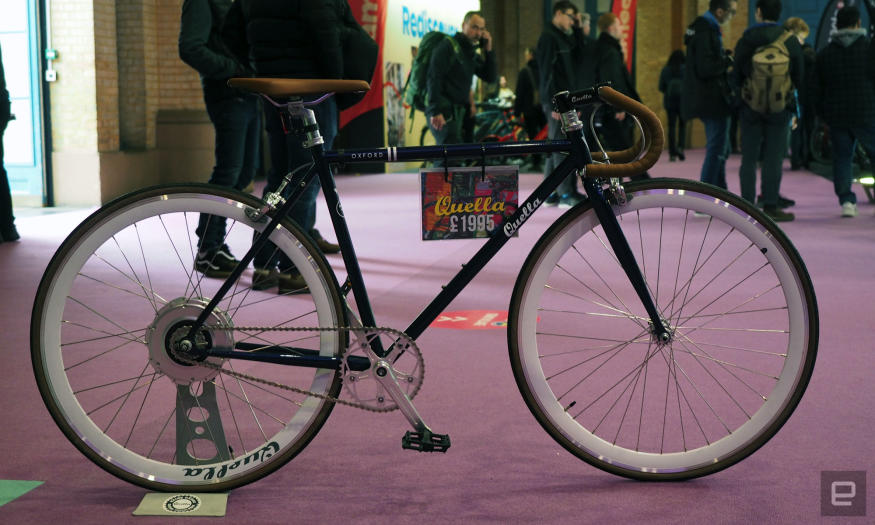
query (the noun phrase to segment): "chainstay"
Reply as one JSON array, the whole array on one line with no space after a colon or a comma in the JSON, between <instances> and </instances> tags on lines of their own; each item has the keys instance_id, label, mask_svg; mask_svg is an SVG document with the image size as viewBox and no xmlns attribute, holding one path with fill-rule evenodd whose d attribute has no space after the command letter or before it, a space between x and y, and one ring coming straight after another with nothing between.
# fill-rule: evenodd
<instances>
[{"instance_id":1,"label":"chainstay","mask_svg":"<svg viewBox=\"0 0 875 525\"><path fill-rule=\"evenodd\" d=\"M364 404L346 400L318 393L239 372L225 369L223 366L214 364L207 361L196 361L174 352L174 356L190 365L207 367L234 378L244 379L265 385L299 394L315 397L329 402L377 413L383 413L398 410L397 406L387 409L380 410ZM390 327L229 327L218 325L209 325L208 328L220 330L229 330L247 332L265 332L270 331L293 332L315 332L338 331L361 332L366 334L383 333L391 334L397 340L405 339L419 354L419 348L415 341L401 331ZM424 361L421 361L423 381L425 373ZM348 343L348 347L341 355L342 360L350 349Z\"/></svg>"}]
</instances>

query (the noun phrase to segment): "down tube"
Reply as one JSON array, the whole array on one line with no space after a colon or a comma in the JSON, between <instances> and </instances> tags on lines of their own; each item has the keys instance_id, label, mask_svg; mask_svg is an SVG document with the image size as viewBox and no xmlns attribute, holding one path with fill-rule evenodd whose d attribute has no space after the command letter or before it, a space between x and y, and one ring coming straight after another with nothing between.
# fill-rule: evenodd
<instances>
[{"instance_id":1,"label":"down tube","mask_svg":"<svg viewBox=\"0 0 875 525\"><path fill-rule=\"evenodd\" d=\"M410 325L404 332L414 340L421 335L431 322L435 320L449 304L469 283L540 206L546 198L577 166L573 156L569 156L551 173L519 207L515 213L503 221L496 233L472 257L444 288Z\"/></svg>"}]
</instances>

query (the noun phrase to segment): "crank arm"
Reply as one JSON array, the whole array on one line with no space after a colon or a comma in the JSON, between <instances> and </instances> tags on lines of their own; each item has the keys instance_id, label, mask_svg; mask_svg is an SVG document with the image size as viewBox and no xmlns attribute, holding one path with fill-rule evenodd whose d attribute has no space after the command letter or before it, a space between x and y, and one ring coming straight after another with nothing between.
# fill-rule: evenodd
<instances>
[{"instance_id":1,"label":"crank arm","mask_svg":"<svg viewBox=\"0 0 875 525\"><path fill-rule=\"evenodd\" d=\"M396 404L412 426L416 432L431 432L419 414L412 402L400 387L391 366L387 361L380 359L374 364L373 368L376 380L386 391Z\"/></svg>"}]
</instances>

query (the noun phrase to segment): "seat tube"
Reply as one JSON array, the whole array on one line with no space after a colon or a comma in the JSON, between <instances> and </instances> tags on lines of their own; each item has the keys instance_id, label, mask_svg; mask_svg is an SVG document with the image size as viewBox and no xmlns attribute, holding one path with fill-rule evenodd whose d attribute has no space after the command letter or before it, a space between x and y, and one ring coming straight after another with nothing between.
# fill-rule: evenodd
<instances>
[{"instance_id":1,"label":"seat tube","mask_svg":"<svg viewBox=\"0 0 875 525\"><path fill-rule=\"evenodd\" d=\"M354 249L348 227L340 201L333 175L324 154L324 149L321 143L311 149L320 182L343 259L363 326L376 326L376 321L372 310L362 274ZM382 351L381 347L374 352ZM379 343L379 339L375 338L375 342Z\"/></svg>"}]
</instances>

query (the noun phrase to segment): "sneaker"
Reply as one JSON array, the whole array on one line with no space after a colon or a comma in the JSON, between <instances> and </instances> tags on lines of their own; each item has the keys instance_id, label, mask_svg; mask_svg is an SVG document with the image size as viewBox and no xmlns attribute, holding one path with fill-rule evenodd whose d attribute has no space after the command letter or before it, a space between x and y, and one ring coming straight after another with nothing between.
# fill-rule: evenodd
<instances>
[{"instance_id":1,"label":"sneaker","mask_svg":"<svg viewBox=\"0 0 875 525\"><path fill-rule=\"evenodd\" d=\"M844 202L842 205L842 210L841 217L846 218L851 218L857 216L857 207L855 203L851 202Z\"/></svg>"},{"instance_id":2,"label":"sneaker","mask_svg":"<svg viewBox=\"0 0 875 525\"><path fill-rule=\"evenodd\" d=\"M783 209L791 207L796 204L795 200L790 199L783 196L779 195L777 201L777 207ZM763 205L762 199L762 195L757 196L757 205L762 207Z\"/></svg>"},{"instance_id":3,"label":"sneaker","mask_svg":"<svg viewBox=\"0 0 875 525\"><path fill-rule=\"evenodd\" d=\"M307 285L300 273L295 269L294 269L278 274L278 294L283 295L304 294L309 292Z\"/></svg>"},{"instance_id":4,"label":"sneaker","mask_svg":"<svg viewBox=\"0 0 875 525\"><path fill-rule=\"evenodd\" d=\"M325 254L335 254L340 252L340 247L338 244L332 243L328 241L323 238L318 230L314 228L310 232L311 237L315 240L318 248Z\"/></svg>"},{"instance_id":5,"label":"sneaker","mask_svg":"<svg viewBox=\"0 0 875 525\"><path fill-rule=\"evenodd\" d=\"M216 278L224 278L230 275L239 262L231 253L227 245L223 245L213 250L205 251L199 251L195 263L195 269L207 277Z\"/></svg>"},{"instance_id":6,"label":"sneaker","mask_svg":"<svg viewBox=\"0 0 875 525\"><path fill-rule=\"evenodd\" d=\"M253 273L251 289L259 291L272 288L278 286L279 276L279 272L274 268L256 268Z\"/></svg>"},{"instance_id":7,"label":"sneaker","mask_svg":"<svg viewBox=\"0 0 875 525\"><path fill-rule=\"evenodd\" d=\"M558 205L560 200L558 195L554 192L549 195L545 201L543 205L549 207L554 207Z\"/></svg>"},{"instance_id":8,"label":"sneaker","mask_svg":"<svg viewBox=\"0 0 875 525\"><path fill-rule=\"evenodd\" d=\"M767 206L763 208L763 212L768 216L775 222L787 222L795 220L795 215L793 213L785 212L776 206Z\"/></svg>"},{"instance_id":9,"label":"sneaker","mask_svg":"<svg viewBox=\"0 0 875 525\"><path fill-rule=\"evenodd\" d=\"M683 152L679 151L678 154L678 159L681 161L685 161L685 155Z\"/></svg>"},{"instance_id":10,"label":"sneaker","mask_svg":"<svg viewBox=\"0 0 875 525\"><path fill-rule=\"evenodd\" d=\"M559 198L558 207L561 208L570 208L574 206L585 199L584 195L576 191L570 193L564 194Z\"/></svg>"}]
</instances>

